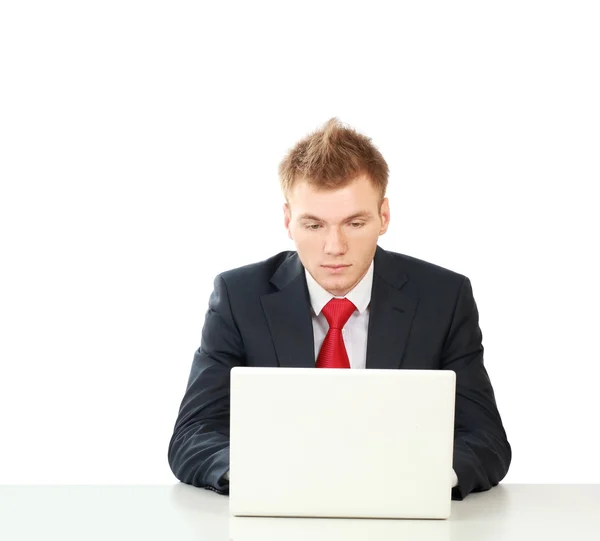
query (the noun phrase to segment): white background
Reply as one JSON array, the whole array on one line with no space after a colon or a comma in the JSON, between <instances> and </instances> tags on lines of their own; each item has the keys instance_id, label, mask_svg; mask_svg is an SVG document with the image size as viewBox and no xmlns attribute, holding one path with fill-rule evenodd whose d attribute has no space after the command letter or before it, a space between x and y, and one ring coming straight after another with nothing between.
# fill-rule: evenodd
<instances>
[{"instance_id":1,"label":"white background","mask_svg":"<svg viewBox=\"0 0 600 541\"><path fill-rule=\"evenodd\" d=\"M255 2L3 2L0 8L0 483L175 483L167 462L167 448L200 334L215 274L294 247L284 232L276 165L299 138L335 116L371 137L389 162L392 223L379 245L433 262L470 276L480 312L488 368L514 455L507 482L600 482L599 316L598 211L597 185L600 180L600 10L596 2Z\"/></svg>"}]
</instances>

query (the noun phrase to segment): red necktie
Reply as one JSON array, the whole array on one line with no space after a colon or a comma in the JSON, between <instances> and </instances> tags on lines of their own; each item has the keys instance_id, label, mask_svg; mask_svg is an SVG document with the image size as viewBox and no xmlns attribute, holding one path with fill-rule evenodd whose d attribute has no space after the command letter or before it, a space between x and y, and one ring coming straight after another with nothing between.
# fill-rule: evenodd
<instances>
[{"instance_id":1,"label":"red necktie","mask_svg":"<svg viewBox=\"0 0 600 541\"><path fill-rule=\"evenodd\" d=\"M342 334L342 329L356 308L352 302L345 298L340 299L332 298L325 306L322 310L329 324L329 329L320 350L316 364L316 368L350 368L349 361Z\"/></svg>"}]
</instances>

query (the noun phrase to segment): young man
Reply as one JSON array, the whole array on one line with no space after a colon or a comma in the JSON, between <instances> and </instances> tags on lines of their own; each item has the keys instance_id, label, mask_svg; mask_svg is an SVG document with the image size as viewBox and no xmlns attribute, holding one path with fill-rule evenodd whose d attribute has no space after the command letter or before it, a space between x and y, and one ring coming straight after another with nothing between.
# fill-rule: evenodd
<instances>
[{"instance_id":1,"label":"young man","mask_svg":"<svg viewBox=\"0 0 600 541\"><path fill-rule=\"evenodd\" d=\"M402 254L386 251L377 246L378 237L386 232L390 218L389 202L385 196L388 179L388 165L370 139L332 119L321 128L296 144L278 167L284 198L284 224L298 251L282 252L264 261L222 273L216 277L202 333L168 451L169 463L176 477L186 483L228 494L230 369L237 365L256 366L410 369L444 369L456 371L455 441L453 463L454 478L453 499L461 499L471 492L487 490L505 478L511 459L511 451L496 404L493 389L484 366L478 312L467 277Z\"/></svg>"}]
</instances>

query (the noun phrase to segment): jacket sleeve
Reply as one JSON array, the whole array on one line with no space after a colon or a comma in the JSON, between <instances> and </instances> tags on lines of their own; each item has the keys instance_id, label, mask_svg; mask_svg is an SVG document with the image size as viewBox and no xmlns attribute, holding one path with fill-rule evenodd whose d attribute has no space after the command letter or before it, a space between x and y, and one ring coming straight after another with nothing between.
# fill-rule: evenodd
<instances>
[{"instance_id":1,"label":"jacket sleeve","mask_svg":"<svg viewBox=\"0 0 600 541\"><path fill-rule=\"evenodd\" d=\"M452 491L452 499L461 500L470 493L484 491L496 485L505 477L511 461L512 453L496 403L493 388L484 365L483 356L482 335L479 325L479 316L469 279L464 276L444 348L442 363L442 368L456 371L455 433L454 442L453 468L456 472L459 484Z\"/></svg>"},{"instance_id":2,"label":"jacket sleeve","mask_svg":"<svg viewBox=\"0 0 600 541\"><path fill-rule=\"evenodd\" d=\"M224 476L229 468L230 369L244 363L244 346L232 314L225 282L220 274L215 279L203 328L200 347L195 353L187 386L180 408L168 449L169 464L175 476L182 482L224 494L229 493L229 482Z\"/></svg>"}]
</instances>

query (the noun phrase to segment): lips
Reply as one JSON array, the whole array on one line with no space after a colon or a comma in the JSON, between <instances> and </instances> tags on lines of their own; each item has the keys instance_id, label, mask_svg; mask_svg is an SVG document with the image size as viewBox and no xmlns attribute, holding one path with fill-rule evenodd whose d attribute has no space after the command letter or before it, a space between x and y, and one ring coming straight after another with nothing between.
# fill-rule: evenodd
<instances>
[{"instance_id":1,"label":"lips","mask_svg":"<svg viewBox=\"0 0 600 541\"><path fill-rule=\"evenodd\" d=\"M346 269L350 267L350 265L333 265L331 266L323 265L323 267L328 274L333 275L338 274L342 274L344 273Z\"/></svg>"}]
</instances>

